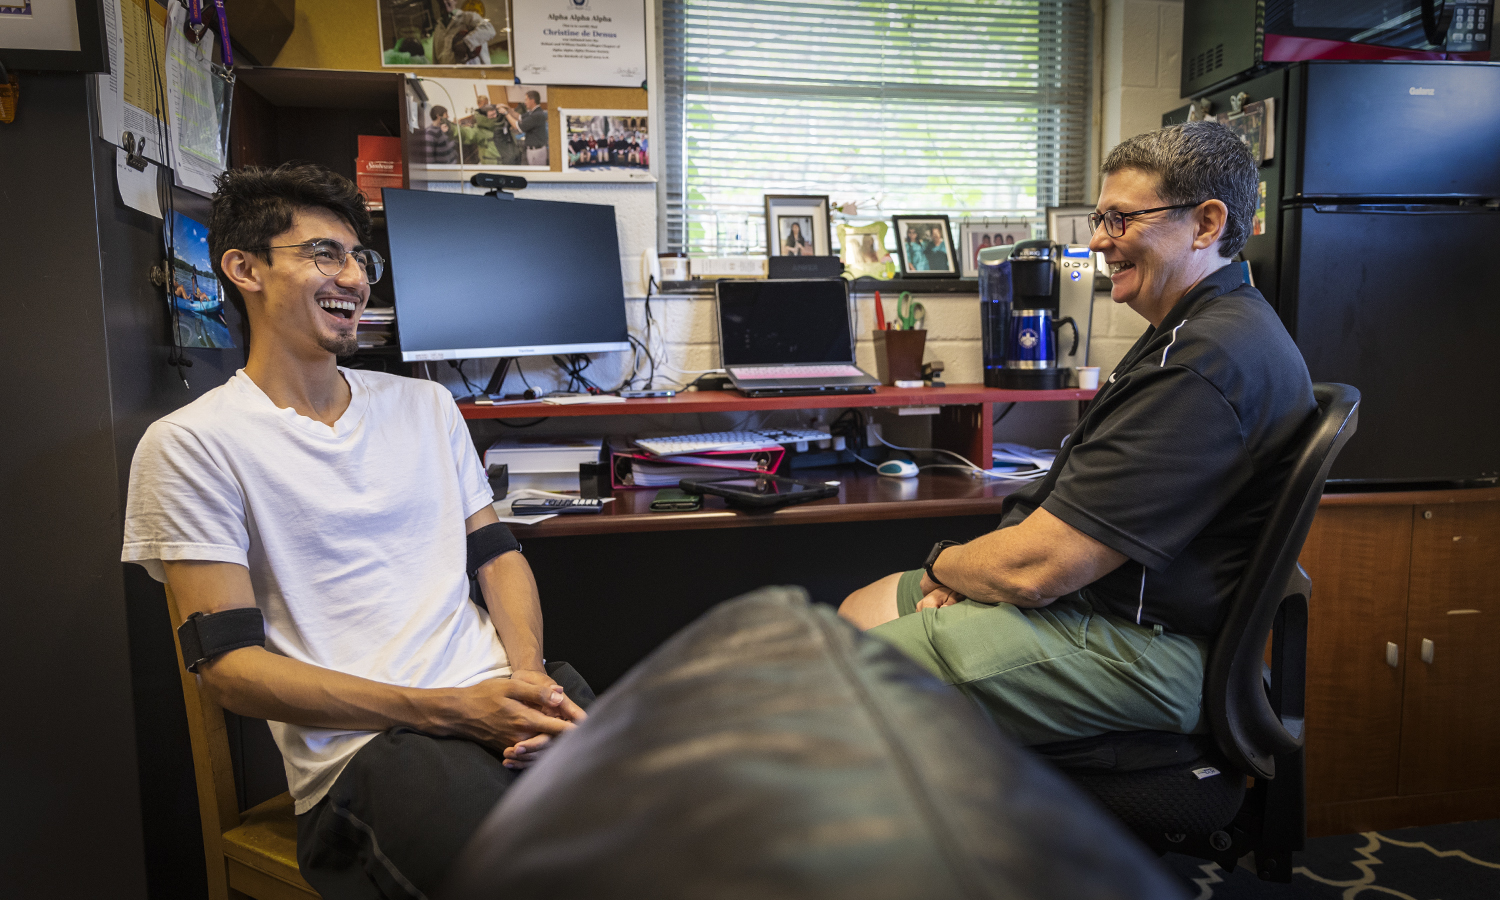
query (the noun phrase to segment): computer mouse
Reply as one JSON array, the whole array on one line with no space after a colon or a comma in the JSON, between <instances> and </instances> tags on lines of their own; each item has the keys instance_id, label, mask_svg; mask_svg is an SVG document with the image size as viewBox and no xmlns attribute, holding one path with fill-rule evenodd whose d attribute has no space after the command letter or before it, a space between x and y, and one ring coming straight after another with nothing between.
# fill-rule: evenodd
<instances>
[{"instance_id":1,"label":"computer mouse","mask_svg":"<svg viewBox=\"0 0 1500 900\"><path fill-rule=\"evenodd\" d=\"M918 475L918 466L909 460L901 459L890 459L877 466L878 475L903 478L910 478Z\"/></svg>"}]
</instances>

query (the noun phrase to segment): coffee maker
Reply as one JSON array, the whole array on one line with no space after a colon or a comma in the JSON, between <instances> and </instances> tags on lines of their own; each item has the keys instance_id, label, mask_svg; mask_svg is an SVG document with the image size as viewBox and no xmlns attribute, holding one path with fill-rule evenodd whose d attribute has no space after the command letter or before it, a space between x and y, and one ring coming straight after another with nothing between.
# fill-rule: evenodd
<instances>
[{"instance_id":1,"label":"coffee maker","mask_svg":"<svg viewBox=\"0 0 1500 900\"><path fill-rule=\"evenodd\" d=\"M1086 246L1059 245L1042 239L1017 243L1013 248L994 248L981 251L979 263L986 385L1011 389L1034 390L1059 389L1074 386L1073 367L1087 364L1088 330L1091 321L1094 267L1092 254ZM1071 342L1060 353L1058 340L1064 325L1071 329Z\"/></svg>"}]
</instances>

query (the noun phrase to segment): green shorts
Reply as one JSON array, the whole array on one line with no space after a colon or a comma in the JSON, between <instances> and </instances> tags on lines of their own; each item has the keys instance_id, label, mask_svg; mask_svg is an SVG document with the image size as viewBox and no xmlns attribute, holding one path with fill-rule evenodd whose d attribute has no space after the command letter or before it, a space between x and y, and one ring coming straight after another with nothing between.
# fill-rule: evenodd
<instances>
[{"instance_id":1,"label":"green shorts","mask_svg":"<svg viewBox=\"0 0 1500 900\"><path fill-rule=\"evenodd\" d=\"M944 681L959 688L983 708L1001 728L1025 744L1044 744L1114 731L1149 730L1189 733L1207 730L1202 717L1201 698L1208 641L1164 632L1160 627L1138 625L1098 609L1076 591L1042 608L1027 609L1004 603L990 605L967 600L945 608L919 610L921 569L902 574L897 593L899 618L871 629L868 633L890 643Z\"/></svg>"}]
</instances>

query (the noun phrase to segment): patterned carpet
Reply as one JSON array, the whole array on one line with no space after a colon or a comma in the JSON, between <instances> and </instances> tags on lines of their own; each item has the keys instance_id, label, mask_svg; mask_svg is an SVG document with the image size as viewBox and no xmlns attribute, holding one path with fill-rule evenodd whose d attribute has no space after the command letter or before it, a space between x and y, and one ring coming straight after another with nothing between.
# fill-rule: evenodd
<instances>
[{"instance_id":1,"label":"patterned carpet","mask_svg":"<svg viewBox=\"0 0 1500 900\"><path fill-rule=\"evenodd\" d=\"M1493 900L1500 897L1500 819L1492 820L1309 839L1307 850L1296 855L1293 881L1289 884L1262 882L1243 865L1227 876L1216 864L1170 853L1162 860L1196 890L1196 900L1430 900Z\"/></svg>"}]
</instances>

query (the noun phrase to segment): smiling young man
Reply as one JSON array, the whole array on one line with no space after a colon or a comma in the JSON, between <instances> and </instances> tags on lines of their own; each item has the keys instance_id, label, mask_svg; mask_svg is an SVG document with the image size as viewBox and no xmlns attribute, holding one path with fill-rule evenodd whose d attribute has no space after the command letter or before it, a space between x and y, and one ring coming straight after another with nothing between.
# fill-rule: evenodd
<instances>
[{"instance_id":1,"label":"smiling young man","mask_svg":"<svg viewBox=\"0 0 1500 900\"><path fill-rule=\"evenodd\" d=\"M1267 302L1229 263L1245 244L1256 207L1257 167L1234 133L1216 123L1192 123L1130 138L1107 155L1090 246L1110 264L1112 299L1138 312L1150 325L1101 388L1045 478L1008 497L999 529L963 545L941 542L929 551L924 568L891 575L848 596L839 612L884 639L975 699L1008 732L1026 744L1042 744L1114 731L1157 730L1190 733L1201 729L1201 694L1207 649L1291 460L1290 440L1316 407L1302 357Z\"/></svg>"},{"instance_id":2,"label":"smiling young man","mask_svg":"<svg viewBox=\"0 0 1500 900\"><path fill-rule=\"evenodd\" d=\"M571 669L544 669L541 616L535 582L519 547L493 512L491 492L466 427L447 391L435 383L337 367L335 358L355 350L357 321L384 266L379 254L364 247L371 220L353 183L317 165L232 170L220 177L208 228L215 273L250 324L247 364L226 383L150 426L132 463L123 556L169 584L187 621L178 623L184 658L208 694L234 713L267 719L283 758L298 818L298 858L304 876L327 898L423 896L436 889L452 859L514 778L556 735L575 726L592 694ZM487 610L469 600L469 573L478 577Z\"/></svg>"}]
</instances>

